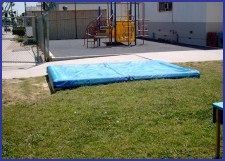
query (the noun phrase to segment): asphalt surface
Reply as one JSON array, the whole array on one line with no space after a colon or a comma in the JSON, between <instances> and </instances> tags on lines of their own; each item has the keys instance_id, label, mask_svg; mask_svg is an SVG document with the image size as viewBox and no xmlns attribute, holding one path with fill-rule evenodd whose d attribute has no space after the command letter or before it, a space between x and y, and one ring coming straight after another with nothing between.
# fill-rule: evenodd
<instances>
[{"instance_id":1,"label":"asphalt surface","mask_svg":"<svg viewBox=\"0 0 225 161\"><path fill-rule=\"evenodd\" d=\"M145 41L145 45L139 45L132 47L120 47L104 48L87 49L82 46L84 44L79 40L76 44L76 40L67 40L64 42L71 42L69 43L59 43L62 41L57 41L54 43L55 47L52 46L52 41L50 42L51 52L56 53L56 51L63 57L74 55L76 54L84 57L84 54L91 55L97 55L102 57L87 58L67 60L63 61L56 61L39 64L35 61L32 50L25 49L14 41L3 38L2 41L3 48L2 53L2 79L23 78L35 77L39 76L43 76L47 75L46 70L47 66L54 65L86 64L94 63L111 62L139 61L149 59L165 61L170 63L187 62L213 61L218 60L223 60L223 49L207 50L203 50L192 48L179 46L168 44L153 42L149 42ZM110 53L107 55L117 55L115 56L106 56L106 53ZM15 63L15 58L20 63ZM14 60L10 62L7 60Z\"/></svg>"},{"instance_id":2,"label":"asphalt surface","mask_svg":"<svg viewBox=\"0 0 225 161\"><path fill-rule=\"evenodd\" d=\"M41 76L47 75L46 70L47 66L54 65L60 65L81 64L89 64L93 63L112 62L118 62L135 61L139 61L148 59L159 60L168 62L172 63L185 62L195 62L208 61L223 60L223 50L221 49L219 50L208 50L204 51L202 50L180 51L165 52L149 53L140 53L129 55L108 56L108 57L89 58L83 59L78 59L62 61L47 62L39 65L33 64L33 67L27 68L21 68L23 67L10 69L8 68L4 68L4 62L2 65L2 79L23 78L25 78ZM13 64L10 65L13 66Z\"/></svg>"},{"instance_id":3,"label":"asphalt surface","mask_svg":"<svg viewBox=\"0 0 225 161\"><path fill-rule=\"evenodd\" d=\"M88 48L85 46L83 46L84 42L84 40L80 39L75 39L71 40L50 40L49 44L49 48L52 55L57 61L57 58L68 59L72 58L87 57L101 56L118 55L127 55L137 53L149 53L160 52L181 51L187 51L196 50L195 48L191 47L180 46L171 44L155 42L153 41L144 41L144 46L142 40L137 40L137 44L138 45L129 47L130 46L124 46L128 43L124 43L125 45L123 46L114 46L110 47L106 46L103 42L104 39L103 39L100 47L96 48Z\"/></svg>"}]
</instances>

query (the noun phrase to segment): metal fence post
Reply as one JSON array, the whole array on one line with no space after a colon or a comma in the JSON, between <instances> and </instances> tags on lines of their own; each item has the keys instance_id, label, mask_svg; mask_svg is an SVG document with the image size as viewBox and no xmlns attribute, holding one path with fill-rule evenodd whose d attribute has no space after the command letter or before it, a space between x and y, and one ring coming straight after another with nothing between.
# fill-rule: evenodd
<instances>
[{"instance_id":1,"label":"metal fence post","mask_svg":"<svg viewBox=\"0 0 225 161\"><path fill-rule=\"evenodd\" d=\"M49 23L48 14L46 14L45 17L45 27L44 25L45 29L45 50L47 57L51 56L49 54Z\"/></svg>"},{"instance_id":2,"label":"metal fence post","mask_svg":"<svg viewBox=\"0 0 225 161\"><path fill-rule=\"evenodd\" d=\"M41 47L44 53L44 58L46 62L47 56L46 58L45 44L45 32L44 27L45 29L44 24L44 17L42 13L41 18L42 26L41 24L42 36L42 41L39 43L41 43Z\"/></svg>"},{"instance_id":3,"label":"metal fence post","mask_svg":"<svg viewBox=\"0 0 225 161\"><path fill-rule=\"evenodd\" d=\"M37 58L39 59L40 56L38 48L38 20L36 16L35 19L35 37L37 52Z\"/></svg>"}]
</instances>

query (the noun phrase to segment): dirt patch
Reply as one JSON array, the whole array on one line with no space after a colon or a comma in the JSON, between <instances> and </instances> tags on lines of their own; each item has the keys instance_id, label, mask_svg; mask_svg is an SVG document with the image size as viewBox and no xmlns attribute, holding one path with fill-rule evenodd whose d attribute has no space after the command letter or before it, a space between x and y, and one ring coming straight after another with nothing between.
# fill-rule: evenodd
<instances>
[{"instance_id":1,"label":"dirt patch","mask_svg":"<svg viewBox=\"0 0 225 161\"><path fill-rule=\"evenodd\" d=\"M5 106L20 104L25 103L29 103L27 104L34 102L38 100L45 99L45 98L50 96L51 94L47 83L45 78L43 77L36 77L38 78L19 79L2 80L2 105Z\"/></svg>"},{"instance_id":2,"label":"dirt patch","mask_svg":"<svg viewBox=\"0 0 225 161\"><path fill-rule=\"evenodd\" d=\"M13 79L11 80L6 81L9 83L15 84L23 82L22 81L18 79Z\"/></svg>"},{"instance_id":3,"label":"dirt patch","mask_svg":"<svg viewBox=\"0 0 225 161\"><path fill-rule=\"evenodd\" d=\"M32 84L33 86L42 88L42 89L46 90L50 89L49 88L47 83L42 83L40 84Z\"/></svg>"}]
</instances>

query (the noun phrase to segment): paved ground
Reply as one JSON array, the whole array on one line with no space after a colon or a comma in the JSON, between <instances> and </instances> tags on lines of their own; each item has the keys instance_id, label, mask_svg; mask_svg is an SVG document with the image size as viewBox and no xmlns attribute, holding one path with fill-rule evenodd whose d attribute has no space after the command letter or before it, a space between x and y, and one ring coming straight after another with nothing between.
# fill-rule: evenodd
<instances>
[{"instance_id":1,"label":"paved ground","mask_svg":"<svg viewBox=\"0 0 225 161\"><path fill-rule=\"evenodd\" d=\"M122 55L126 55L140 53L150 53L159 52L180 51L187 51L196 50L195 48L191 47L187 47L169 44L150 41L145 41L145 45L142 45L143 40L137 40L138 45L130 47L125 46L107 47L106 46L106 45L102 43L100 48L86 48L86 46L83 46L84 42L82 39L73 39L71 40L50 40L49 46L51 54L52 54L55 60L59 60L59 59L63 60L67 59L83 57L103 56Z\"/></svg>"},{"instance_id":2,"label":"paved ground","mask_svg":"<svg viewBox=\"0 0 225 161\"><path fill-rule=\"evenodd\" d=\"M5 71L10 70L8 71L19 69L26 69L31 68L36 66L37 60L36 53L37 55L37 48L32 45L23 46L22 44L16 41L16 37L10 32L7 32L7 33L3 31L2 38L2 70Z\"/></svg>"},{"instance_id":3,"label":"paved ground","mask_svg":"<svg viewBox=\"0 0 225 161\"><path fill-rule=\"evenodd\" d=\"M89 58L81 59L76 59L63 61L59 61L49 62L38 65L34 55L35 53L30 46L30 48L21 46L18 42L12 41L13 37L10 33L3 33L2 38L2 79L23 78L42 76L47 75L46 70L47 66L52 65L79 64L84 64L106 62L114 62L137 61L149 59L160 60L173 63L180 62L212 61L215 60L223 60L223 49L211 50L201 50L192 48L184 47L173 45L154 42L146 41L146 45L142 46L140 45L132 47L119 47L107 48L89 49L85 49L82 45L81 41L77 43L75 40L67 41L68 43L61 43L58 40L53 51L51 52L57 51L61 53L74 55L74 53L78 56L84 56L84 54L93 55L99 55L103 54L102 57ZM105 53L110 53L107 55L117 55L115 56L105 56Z\"/></svg>"},{"instance_id":4,"label":"paved ground","mask_svg":"<svg viewBox=\"0 0 225 161\"><path fill-rule=\"evenodd\" d=\"M55 65L76 64L96 63L103 62L118 62L133 61L137 61L149 59L160 60L169 62L173 63L180 62L191 62L206 61L219 60L223 60L223 50L221 49L219 50L197 50L185 51L167 52L145 53L138 53L130 55L123 55L115 56L103 57L93 58L79 59L63 61L59 61L44 63L30 68L24 69L16 69L8 70L2 69L2 78L4 79L19 78L26 78L30 77L43 76L47 74L46 71L47 66L51 65Z\"/></svg>"}]
</instances>

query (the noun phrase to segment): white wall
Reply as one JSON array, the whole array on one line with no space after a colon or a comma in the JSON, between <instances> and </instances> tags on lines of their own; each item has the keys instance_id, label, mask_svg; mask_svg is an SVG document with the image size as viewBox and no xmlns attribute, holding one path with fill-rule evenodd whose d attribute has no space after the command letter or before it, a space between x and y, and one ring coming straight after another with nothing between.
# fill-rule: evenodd
<instances>
[{"instance_id":1,"label":"white wall","mask_svg":"<svg viewBox=\"0 0 225 161\"><path fill-rule=\"evenodd\" d=\"M145 2L145 18L149 20L151 21L149 22L172 22L172 13L171 11L163 12L159 12L158 9L158 2Z\"/></svg>"},{"instance_id":2,"label":"white wall","mask_svg":"<svg viewBox=\"0 0 225 161\"><path fill-rule=\"evenodd\" d=\"M77 4L76 6L76 10L98 10L99 5L101 9L107 9L107 5L105 4ZM75 10L75 4L59 4L59 6L58 4L59 10L63 10L62 8L63 6L67 6L68 8L68 10Z\"/></svg>"},{"instance_id":3,"label":"white wall","mask_svg":"<svg viewBox=\"0 0 225 161\"><path fill-rule=\"evenodd\" d=\"M205 22L206 18L206 2L174 2L173 5L173 18L174 22Z\"/></svg>"},{"instance_id":4,"label":"white wall","mask_svg":"<svg viewBox=\"0 0 225 161\"><path fill-rule=\"evenodd\" d=\"M221 2L207 2L207 9L206 18L206 22L223 22L223 3Z\"/></svg>"},{"instance_id":5,"label":"white wall","mask_svg":"<svg viewBox=\"0 0 225 161\"><path fill-rule=\"evenodd\" d=\"M205 22L206 18L206 2L173 2L173 9L172 11L160 12L158 10L158 2L147 2L145 3L146 9L145 7L146 13L146 19L150 19L151 22Z\"/></svg>"}]
</instances>

